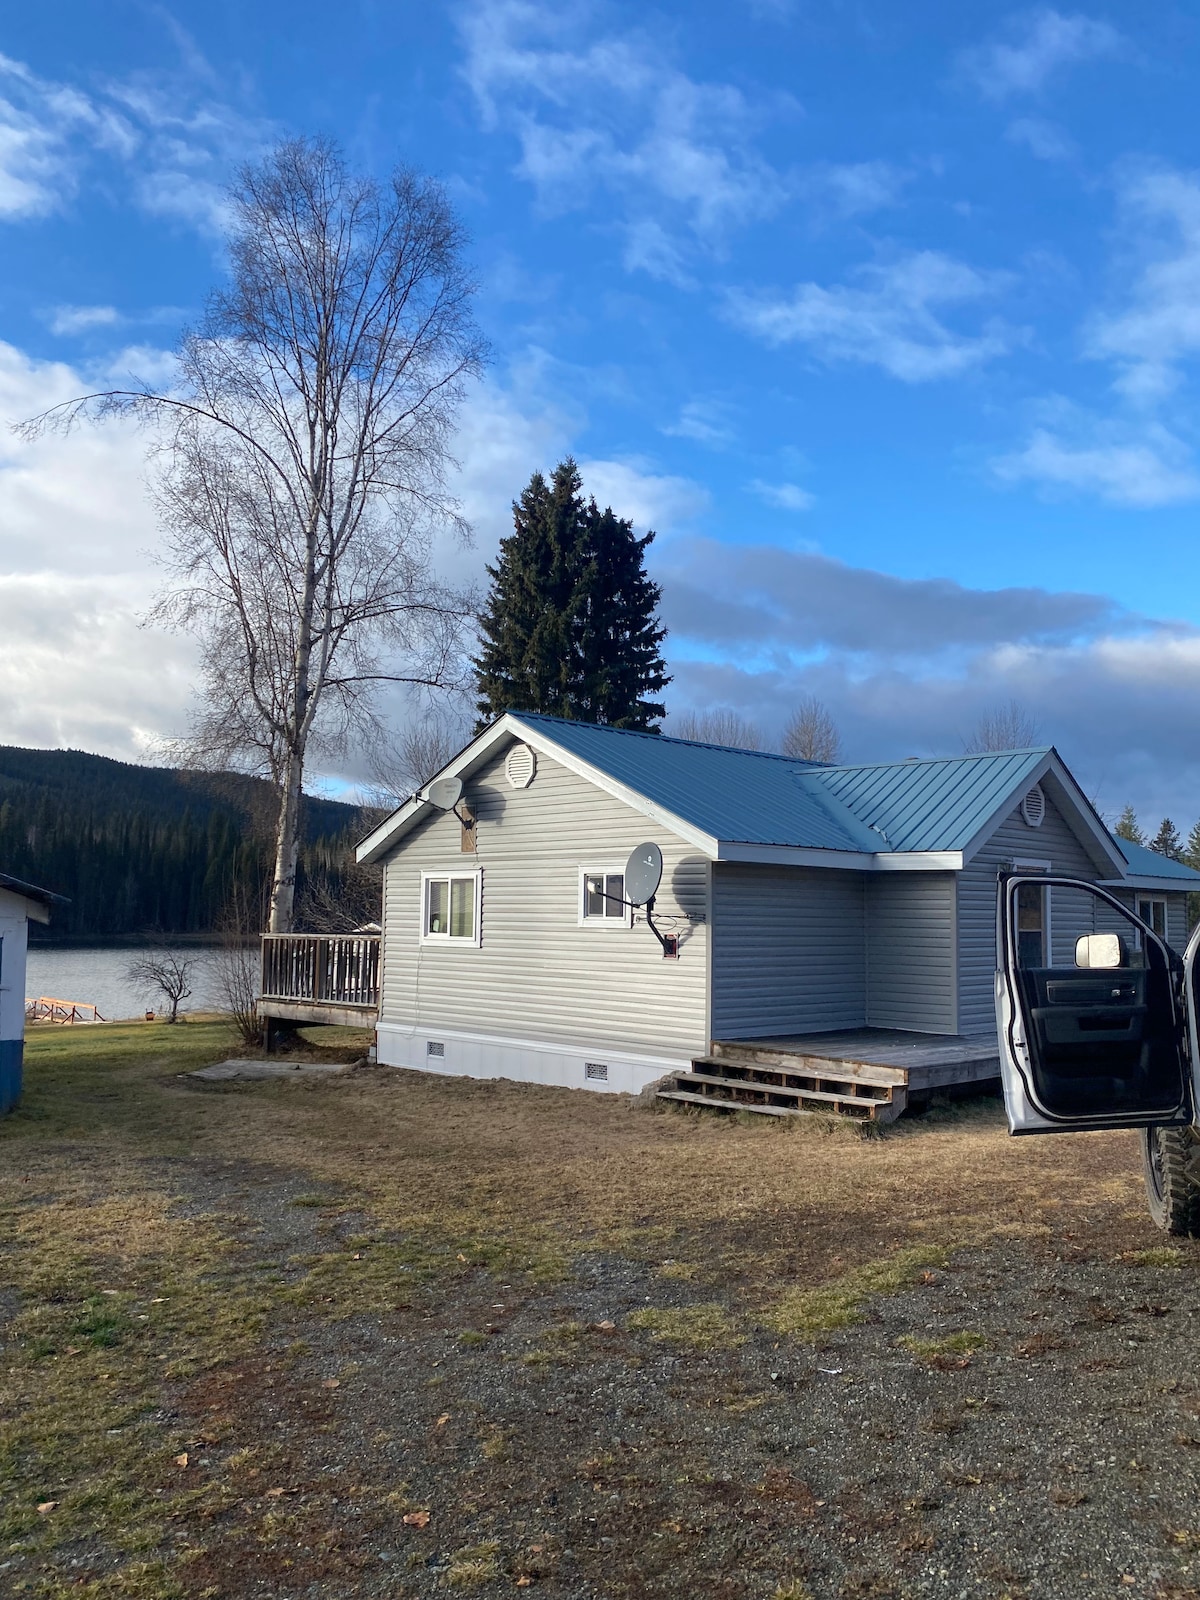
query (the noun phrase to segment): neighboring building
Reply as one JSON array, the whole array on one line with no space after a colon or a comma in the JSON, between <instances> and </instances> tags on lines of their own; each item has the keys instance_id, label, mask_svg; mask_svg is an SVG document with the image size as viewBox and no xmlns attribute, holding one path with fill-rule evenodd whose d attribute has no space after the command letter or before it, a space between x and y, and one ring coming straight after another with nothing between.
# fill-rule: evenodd
<instances>
[{"instance_id":1,"label":"neighboring building","mask_svg":"<svg viewBox=\"0 0 1200 1600\"><path fill-rule=\"evenodd\" d=\"M507 714L480 735L443 770L465 784L459 817L415 796L362 841L358 860L385 863L378 1058L387 1065L632 1092L711 1053L715 1041L748 1041L867 1028L954 1039L965 1034L994 1054L996 875L1009 865L1103 882L1183 950L1188 891L1200 889L1200 873L1114 840L1053 748L871 765L830 766L528 714ZM665 960L641 913L622 908L620 875L631 849L648 839L661 846L665 869L654 916L680 939L678 960ZM1022 938L1039 944L1046 966L1073 960L1072 932L1034 908Z\"/></svg>"},{"instance_id":2,"label":"neighboring building","mask_svg":"<svg viewBox=\"0 0 1200 1600\"><path fill-rule=\"evenodd\" d=\"M51 905L62 900L60 896L0 873L0 1116L13 1108L21 1094L25 1003L25 977L28 921L48 923Z\"/></svg>"}]
</instances>

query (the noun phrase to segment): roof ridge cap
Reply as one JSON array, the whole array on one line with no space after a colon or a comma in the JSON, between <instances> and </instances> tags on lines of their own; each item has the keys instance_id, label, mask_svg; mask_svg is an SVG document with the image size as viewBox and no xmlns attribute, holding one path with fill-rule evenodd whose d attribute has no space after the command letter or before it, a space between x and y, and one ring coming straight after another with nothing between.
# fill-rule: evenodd
<instances>
[{"instance_id":1,"label":"roof ridge cap","mask_svg":"<svg viewBox=\"0 0 1200 1600\"><path fill-rule=\"evenodd\" d=\"M685 739L674 735L641 729L625 729L606 724L584 722L578 719L561 718L545 713L513 711L506 713L518 721L522 719L559 725L592 729L608 734L615 734L655 740L656 744L668 743L702 749L708 749L782 762L802 771L818 771L829 770L829 764L784 755L778 752L718 744L711 741Z\"/></svg>"}]
</instances>

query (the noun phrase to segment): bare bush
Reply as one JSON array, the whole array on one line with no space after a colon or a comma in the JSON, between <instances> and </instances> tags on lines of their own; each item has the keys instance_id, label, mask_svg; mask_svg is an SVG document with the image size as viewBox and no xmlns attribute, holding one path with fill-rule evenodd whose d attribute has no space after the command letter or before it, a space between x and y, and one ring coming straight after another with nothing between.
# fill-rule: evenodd
<instances>
[{"instance_id":1,"label":"bare bush","mask_svg":"<svg viewBox=\"0 0 1200 1600\"><path fill-rule=\"evenodd\" d=\"M169 1007L167 1021L172 1024L177 1023L179 1007L183 1000L191 997L193 976L197 965L195 958L181 956L166 950L151 950L132 960L124 970L127 982L145 992L161 994Z\"/></svg>"},{"instance_id":2,"label":"bare bush","mask_svg":"<svg viewBox=\"0 0 1200 1600\"><path fill-rule=\"evenodd\" d=\"M994 707L981 716L971 736L964 744L965 753L979 753L1026 749L1038 744L1041 737L1041 727L1036 718L1016 700L1012 699L1005 705Z\"/></svg>"},{"instance_id":3,"label":"bare bush","mask_svg":"<svg viewBox=\"0 0 1200 1600\"><path fill-rule=\"evenodd\" d=\"M227 902L222 921L216 967L217 990L224 1007L235 1024L244 1045L253 1049L262 1045L264 1038L264 1027L257 1008L261 977L261 933L264 911L261 899L239 884L235 886Z\"/></svg>"},{"instance_id":4,"label":"bare bush","mask_svg":"<svg viewBox=\"0 0 1200 1600\"><path fill-rule=\"evenodd\" d=\"M840 734L832 715L823 702L813 695L807 695L799 703L785 726L781 743L781 753L789 757L824 763L835 763L840 759L841 747Z\"/></svg>"},{"instance_id":5,"label":"bare bush","mask_svg":"<svg viewBox=\"0 0 1200 1600\"><path fill-rule=\"evenodd\" d=\"M727 747L757 751L763 748L764 740L758 727L730 708L718 708L702 712L690 711L673 718L669 730L672 737Z\"/></svg>"}]
</instances>

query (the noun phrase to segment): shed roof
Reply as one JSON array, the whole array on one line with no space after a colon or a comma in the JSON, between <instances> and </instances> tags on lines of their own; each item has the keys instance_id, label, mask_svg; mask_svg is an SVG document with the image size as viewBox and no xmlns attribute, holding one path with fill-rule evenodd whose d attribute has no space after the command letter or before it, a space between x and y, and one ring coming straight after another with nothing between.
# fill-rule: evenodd
<instances>
[{"instance_id":1,"label":"shed roof","mask_svg":"<svg viewBox=\"0 0 1200 1600\"><path fill-rule=\"evenodd\" d=\"M69 904L67 898L52 891L27 883L0 871L0 888L37 903L49 906L55 904Z\"/></svg>"},{"instance_id":2,"label":"shed roof","mask_svg":"<svg viewBox=\"0 0 1200 1600\"><path fill-rule=\"evenodd\" d=\"M1200 874L1183 862L1160 854L1143 845L1137 844L1117 836L1116 843L1129 864L1131 875L1139 879L1158 878L1168 881L1172 887L1200 890Z\"/></svg>"}]
</instances>

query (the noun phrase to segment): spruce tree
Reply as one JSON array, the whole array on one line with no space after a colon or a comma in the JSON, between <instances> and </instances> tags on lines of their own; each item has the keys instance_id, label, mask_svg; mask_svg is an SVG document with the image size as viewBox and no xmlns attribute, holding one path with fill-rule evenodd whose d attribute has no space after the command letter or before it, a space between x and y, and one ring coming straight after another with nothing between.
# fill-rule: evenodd
<instances>
[{"instance_id":1,"label":"spruce tree","mask_svg":"<svg viewBox=\"0 0 1200 1600\"><path fill-rule=\"evenodd\" d=\"M580 681L577 713L582 719L623 728L652 730L665 714L665 705L646 696L658 694L669 681L660 649L667 631L658 624L657 609L662 591L644 572L644 552L655 536L652 531L638 539L629 520L617 517L610 507L601 512L593 499L589 501L581 549L582 561L578 584L578 650Z\"/></svg>"},{"instance_id":2,"label":"spruce tree","mask_svg":"<svg viewBox=\"0 0 1200 1600\"><path fill-rule=\"evenodd\" d=\"M501 542L497 564L487 566L491 587L481 622L482 645L474 664L477 674L479 729L507 710L541 712L567 717L574 716L578 673L574 645L577 578L582 527L586 514L578 470L570 457L557 466L550 484L536 471L513 509L514 533Z\"/></svg>"},{"instance_id":3,"label":"spruce tree","mask_svg":"<svg viewBox=\"0 0 1200 1600\"><path fill-rule=\"evenodd\" d=\"M644 572L644 551L655 535L636 537L630 522L584 498L576 462L568 458L558 465L549 484L536 472L514 508L514 533L502 541L497 565L487 567L492 584L481 621L481 647L476 661L478 730L506 710L543 712L574 719L653 731L665 708L650 698L668 683L660 648L665 632L655 615L661 592Z\"/></svg>"},{"instance_id":4,"label":"spruce tree","mask_svg":"<svg viewBox=\"0 0 1200 1600\"><path fill-rule=\"evenodd\" d=\"M1149 848L1159 854L1176 860L1180 858L1182 847L1182 841L1172 821L1164 817L1154 838L1149 841Z\"/></svg>"},{"instance_id":5,"label":"spruce tree","mask_svg":"<svg viewBox=\"0 0 1200 1600\"><path fill-rule=\"evenodd\" d=\"M1136 815L1132 805L1127 804L1124 808L1114 830L1115 836L1137 844L1145 844L1144 836L1137 822Z\"/></svg>"},{"instance_id":6,"label":"spruce tree","mask_svg":"<svg viewBox=\"0 0 1200 1600\"><path fill-rule=\"evenodd\" d=\"M1181 856L1182 861L1194 870L1200 871L1200 819L1192 827Z\"/></svg>"}]
</instances>

